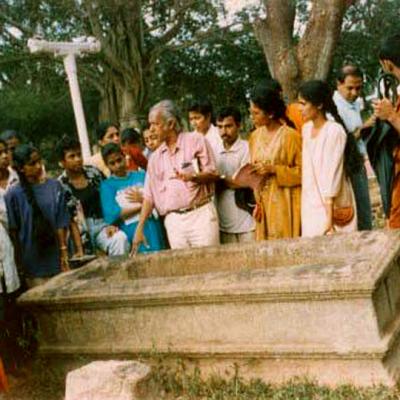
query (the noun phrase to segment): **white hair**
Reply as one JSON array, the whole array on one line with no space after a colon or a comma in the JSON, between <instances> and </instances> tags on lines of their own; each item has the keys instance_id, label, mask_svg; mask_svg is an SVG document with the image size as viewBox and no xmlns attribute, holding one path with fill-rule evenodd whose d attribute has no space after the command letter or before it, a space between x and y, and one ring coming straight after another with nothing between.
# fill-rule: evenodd
<instances>
[{"instance_id":1,"label":"white hair","mask_svg":"<svg viewBox=\"0 0 400 400\"><path fill-rule=\"evenodd\" d=\"M148 114L156 113L154 112L160 113L164 120L165 121L172 119L175 121L175 126L177 131L180 131L182 126L181 121L180 111L172 100L165 99L159 102L152 106Z\"/></svg>"}]
</instances>

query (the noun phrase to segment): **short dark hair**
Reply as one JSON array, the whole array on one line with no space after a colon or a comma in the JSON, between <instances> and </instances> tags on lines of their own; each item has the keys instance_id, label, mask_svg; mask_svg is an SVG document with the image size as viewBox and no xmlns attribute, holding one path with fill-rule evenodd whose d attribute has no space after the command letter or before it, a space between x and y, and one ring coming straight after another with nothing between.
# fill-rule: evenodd
<instances>
[{"instance_id":1,"label":"short dark hair","mask_svg":"<svg viewBox=\"0 0 400 400\"><path fill-rule=\"evenodd\" d=\"M9 129L7 129L0 134L0 139L7 141L13 138L16 138L21 141L21 137L19 133L15 130Z\"/></svg>"},{"instance_id":2,"label":"short dark hair","mask_svg":"<svg viewBox=\"0 0 400 400\"><path fill-rule=\"evenodd\" d=\"M213 115L213 108L211 103L209 99L205 98L197 98L190 102L188 109L188 112L197 112L203 115L204 116L210 115L212 119Z\"/></svg>"},{"instance_id":3,"label":"short dark hair","mask_svg":"<svg viewBox=\"0 0 400 400\"><path fill-rule=\"evenodd\" d=\"M76 136L69 136L65 135L56 143L55 150L56 155L58 160L60 161L65 159L66 152L78 149L81 149L80 143Z\"/></svg>"},{"instance_id":4,"label":"short dark hair","mask_svg":"<svg viewBox=\"0 0 400 400\"><path fill-rule=\"evenodd\" d=\"M357 77L363 79L363 73L361 69L357 66L356 65L346 64L348 65L343 65L338 72L336 76L337 82L338 80L341 84L345 81L346 77L351 76Z\"/></svg>"},{"instance_id":5,"label":"short dark hair","mask_svg":"<svg viewBox=\"0 0 400 400\"><path fill-rule=\"evenodd\" d=\"M233 117L237 125L240 125L241 121L241 113L236 107L228 106L220 109L217 114L217 121L222 120L225 118L229 117Z\"/></svg>"},{"instance_id":6,"label":"short dark hair","mask_svg":"<svg viewBox=\"0 0 400 400\"><path fill-rule=\"evenodd\" d=\"M101 148L101 153L104 163L107 164L107 160L110 155L120 153L118 154L122 154L122 150L121 150L120 146L114 143L109 143L107 144Z\"/></svg>"},{"instance_id":7,"label":"short dark hair","mask_svg":"<svg viewBox=\"0 0 400 400\"><path fill-rule=\"evenodd\" d=\"M110 127L114 127L118 129L119 129L119 125L116 123L109 121L103 121L101 122L100 122L95 131L96 137L98 141L102 140Z\"/></svg>"},{"instance_id":8,"label":"short dark hair","mask_svg":"<svg viewBox=\"0 0 400 400\"><path fill-rule=\"evenodd\" d=\"M139 131L133 128L127 128L122 131L120 139L121 144L126 144L124 143L133 144L140 144L142 141L142 136Z\"/></svg>"},{"instance_id":9,"label":"short dark hair","mask_svg":"<svg viewBox=\"0 0 400 400\"><path fill-rule=\"evenodd\" d=\"M8 144L7 146L7 142L0 137L0 144L3 144L7 149Z\"/></svg>"},{"instance_id":10,"label":"short dark hair","mask_svg":"<svg viewBox=\"0 0 400 400\"><path fill-rule=\"evenodd\" d=\"M388 60L392 62L398 67L400 68L400 33L397 33L386 38L381 42L379 52L379 60Z\"/></svg>"}]
</instances>

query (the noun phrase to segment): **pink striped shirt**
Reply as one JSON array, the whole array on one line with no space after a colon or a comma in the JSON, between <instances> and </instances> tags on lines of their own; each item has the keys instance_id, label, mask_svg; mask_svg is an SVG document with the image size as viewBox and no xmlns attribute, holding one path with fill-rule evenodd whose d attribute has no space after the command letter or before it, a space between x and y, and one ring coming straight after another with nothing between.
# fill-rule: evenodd
<instances>
[{"instance_id":1,"label":"pink striped shirt","mask_svg":"<svg viewBox=\"0 0 400 400\"><path fill-rule=\"evenodd\" d=\"M175 177L176 172L187 173L195 173L193 160L197 160L200 172L216 172L216 164L212 150L209 144L203 135L195 132L190 133L180 133L178 136L175 151L171 153L166 144L162 143L158 149L152 154L149 160L145 183L144 194L144 198L153 203L160 215L165 215L169 212L190 207L203 201L208 197L211 198L214 192L214 184L200 184L192 182L185 182Z\"/></svg>"}]
</instances>

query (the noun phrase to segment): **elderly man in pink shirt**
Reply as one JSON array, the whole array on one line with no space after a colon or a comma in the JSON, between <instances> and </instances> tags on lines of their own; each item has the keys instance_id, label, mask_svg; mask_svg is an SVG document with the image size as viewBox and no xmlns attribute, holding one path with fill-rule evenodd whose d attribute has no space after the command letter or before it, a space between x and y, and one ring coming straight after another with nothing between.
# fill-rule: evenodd
<instances>
[{"instance_id":1,"label":"elderly man in pink shirt","mask_svg":"<svg viewBox=\"0 0 400 400\"><path fill-rule=\"evenodd\" d=\"M147 244L143 232L144 223L155 207L159 214L165 217L164 221L170 245L172 249L182 248L219 245L219 228L217 212L213 201L214 189L214 182L219 178L216 168L216 164L212 150L204 136L196 132L186 133L181 132L181 127L179 113L173 102L169 100L164 100L153 106L149 113L150 130L159 135L162 143L152 155L149 161L145 183L143 203L139 222L132 244L132 254L137 250L139 243Z\"/></svg>"}]
</instances>

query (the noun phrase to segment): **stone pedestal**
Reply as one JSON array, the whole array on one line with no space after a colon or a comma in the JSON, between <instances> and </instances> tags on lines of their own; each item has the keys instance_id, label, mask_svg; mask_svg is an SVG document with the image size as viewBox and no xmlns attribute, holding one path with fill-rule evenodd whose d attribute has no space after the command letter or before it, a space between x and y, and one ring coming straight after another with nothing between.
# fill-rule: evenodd
<instances>
[{"instance_id":1,"label":"stone pedestal","mask_svg":"<svg viewBox=\"0 0 400 400\"><path fill-rule=\"evenodd\" d=\"M169 251L127 260L98 260L81 269L58 276L43 286L30 290L21 297L19 303L34 313L40 328L40 353L46 356L132 357L138 354L157 352L196 361L205 372L223 372L234 363L239 364L241 374L247 377L259 377L270 382L282 382L294 376L306 375L328 384L352 383L357 385L392 384L399 380L400 366L399 347L400 267L400 231L375 231L310 239L286 240L180 251Z\"/></svg>"}]
</instances>

